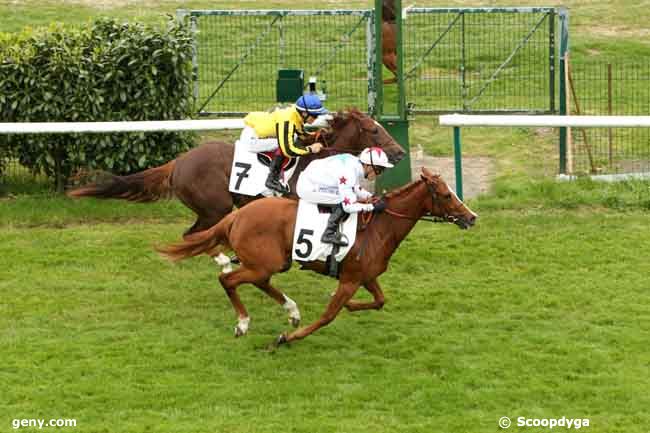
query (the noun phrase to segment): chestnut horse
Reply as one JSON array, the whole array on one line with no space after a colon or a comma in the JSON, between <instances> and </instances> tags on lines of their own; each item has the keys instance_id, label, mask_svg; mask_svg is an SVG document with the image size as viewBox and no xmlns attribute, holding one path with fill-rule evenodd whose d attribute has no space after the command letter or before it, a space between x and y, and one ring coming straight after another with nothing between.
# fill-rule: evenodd
<instances>
[{"instance_id":1,"label":"chestnut horse","mask_svg":"<svg viewBox=\"0 0 650 433\"><path fill-rule=\"evenodd\" d=\"M383 80L385 84L395 83L397 80L397 35L396 14L394 0L383 0L382 9L382 61L385 67L389 69L395 77Z\"/></svg>"},{"instance_id":2,"label":"chestnut horse","mask_svg":"<svg viewBox=\"0 0 650 433\"><path fill-rule=\"evenodd\" d=\"M386 195L387 206L385 212L374 215L363 231L358 232L355 243L341 264L338 289L333 295L323 315L313 323L289 333L283 333L275 343L280 344L303 338L331 322L344 306L351 311L382 308L385 299L376 278L386 271L390 258L401 242L423 215L432 215L454 223L464 230L474 225L477 215L464 205L440 177L423 168L420 179ZM219 279L238 315L238 324L235 330L236 337L245 334L248 328L250 317L237 292L237 287L245 283L254 284L289 311L290 322L297 327L301 318L296 303L270 284L271 277L277 273L287 271L291 266L291 253L298 202L281 198L266 198L250 204L230 214L219 223L206 231L194 234L182 242L157 249L162 255L174 261L209 252L216 248L229 248L235 251L241 262L241 267L230 273L221 273ZM361 284L374 296L374 302L360 302L351 300ZM325 264L321 262L303 263L303 268L326 274Z\"/></svg>"},{"instance_id":3,"label":"chestnut horse","mask_svg":"<svg viewBox=\"0 0 650 433\"><path fill-rule=\"evenodd\" d=\"M197 219L193 226L185 231L184 236L207 229L215 224L232 211L233 206L240 207L257 198L229 192L229 181L234 153L234 145L223 142L207 142L193 149L164 165L125 176L108 175L107 179L69 191L68 197L89 197L121 199L138 202L152 202L164 198L175 196L196 213ZM319 135L318 139L328 147L318 154L312 154L301 157L290 184L293 192L298 175L312 160L325 157L337 152L359 153L366 147L377 146L382 148L393 163L400 161L405 154L404 150L388 133L384 128L367 115L354 108L344 112L337 113L330 122L330 127Z\"/></svg>"}]
</instances>

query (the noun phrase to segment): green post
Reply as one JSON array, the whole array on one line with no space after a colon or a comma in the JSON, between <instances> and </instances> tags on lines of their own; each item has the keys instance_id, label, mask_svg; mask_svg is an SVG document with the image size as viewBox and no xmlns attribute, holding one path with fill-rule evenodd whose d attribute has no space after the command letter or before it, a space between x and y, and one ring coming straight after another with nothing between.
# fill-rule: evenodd
<instances>
[{"instance_id":1,"label":"green post","mask_svg":"<svg viewBox=\"0 0 650 433\"><path fill-rule=\"evenodd\" d=\"M556 74L556 57L555 55L556 51L555 40L555 21L556 17L555 10L551 10L548 14L549 24L549 93L549 111L551 114L555 114L555 110Z\"/></svg>"},{"instance_id":2,"label":"green post","mask_svg":"<svg viewBox=\"0 0 650 433\"><path fill-rule=\"evenodd\" d=\"M460 131L460 127L456 126L454 128L454 147L455 169L456 189L456 193L458 197L462 202L463 198L462 163L461 138Z\"/></svg>"},{"instance_id":3,"label":"green post","mask_svg":"<svg viewBox=\"0 0 650 433\"><path fill-rule=\"evenodd\" d=\"M409 124L408 120L395 117L384 116L378 121L406 151L405 157L393 168L386 171L376 180L375 189L377 193L384 193L390 190L401 186L411 181L411 163L408 144L409 142Z\"/></svg>"},{"instance_id":4,"label":"green post","mask_svg":"<svg viewBox=\"0 0 650 433\"><path fill-rule=\"evenodd\" d=\"M569 108L566 103L566 88L567 84L565 79L569 49L568 30L568 13L566 9L561 8L559 14L561 26L560 55L560 83L559 87L560 105L560 115L567 115ZM559 157L559 174L567 174L566 160L567 158L567 127L560 127Z\"/></svg>"},{"instance_id":5,"label":"green post","mask_svg":"<svg viewBox=\"0 0 650 433\"><path fill-rule=\"evenodd\" d=\"M375 113L376 119L387 131L404 149L406 153L404 159L377 179L375 183L375 191L384 192L408 183L412 180L410 155L408 123L406 107L403 74L402 12L401 0L395 0L396 30L397 75L396 90L396 97L394 109L389 114L385 114L383 81L382 72L383 68L382 53L382 0L375 0L375 18L376 42L375 81L377 85L377 101Z\"/></svg>"},{"instance_id":6,"label":"green post","mask_svg":"<svg viewBox=\"0 0 650 433\"><path fill-rule=\"evenodd\" d=\"M382 28L382 0L375 0L375 12L374 16L375 38L374 57L375 55L374 65L375 103L373 115L376 119L380 119L383 114L383 77L382 70L383 66L382 57L382 43L383 39Z\"/></svg>"}]
</instances>

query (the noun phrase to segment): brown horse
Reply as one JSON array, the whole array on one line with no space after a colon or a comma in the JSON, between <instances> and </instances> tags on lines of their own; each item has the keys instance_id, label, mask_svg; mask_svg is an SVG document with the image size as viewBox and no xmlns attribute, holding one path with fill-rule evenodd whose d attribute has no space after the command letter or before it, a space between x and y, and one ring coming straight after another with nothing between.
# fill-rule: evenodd
<instances>
[{"instance_id":1,"label":"brown horse","mask_svg":"<svg viewBox=\"0 0 650 433\"><path fill-rule=\"evenodd\" d=\"M474 225L477 215L464 205L440 177L423 168L420 179L386 195L387 208L384 213L375 215L362 232L358 232L355 244L341 263L338 289L332 297L324 314L316 321L308 326L281 335L275 343L280 344L303 338L332 321L344 306L351 311L383 308L384 297L376 278L386 270L391 256L419 219L427 214L442 218L465 229ZM216 225L206 231L194 234L183 242L158 249L166 258L175 261L209 252L216 248L231 248L241 260L241 267L230 273L221 273L219 279L238 315L239 321L235 331L236 336L245 334L250 320L249 314L240 299L236 289L240 284L251 283L280 303L289 313L290 320L294 326L298 326L300 314L295 303L270 284L271 277L290 268L293 237L298 202L280 198L267 198L253 203L229 215ZM360 302L351 300L361 284L375 297L373 302ZM322 262L303 263L303 268L326 274L325 266Z\"/></svg>"},{"instance_id":2,"label":"brown horse","mask_svg":"<svg viewBox=\"0 0 650 433\"><path fill-rule=\"evenodd\" d=\"M396 14L394 0L383 0L382 9L382 63L393 73L394 77L389 79L384 79L385 84L395 83L397 80L397 35Z\"/></svg>"},{"instance_id":3,"label":"brown horse","mask_svg":"<svg viewBox=\"0 0 650 433\"><path fill-rule=\"evenodd\" d=\"M197 214L197 219L193 226L186 230L184 236L207 229L215 224L232 211L233 206L240 207L257 198L229 192L229 181L234 153L234 145L223 142L207 142L193 149L164 165L126 176L108 175L108 179L78 188L68 192L69 197L89 197L121 199L138 202L152 202L164 198L175 196ZM384 128L367 115L356 109L351 109L346 112L337 113L330 123L330 127L317 138L328 147L319 153L301 157L291 182L291 190L295 190L295 183L299 174L312 160L325 157L337 152L358 153L367 147L376 146L381 147L387 154L392 163L400 161L405 154L404 150L388 133Z\"/></svg>"}]
</instances>

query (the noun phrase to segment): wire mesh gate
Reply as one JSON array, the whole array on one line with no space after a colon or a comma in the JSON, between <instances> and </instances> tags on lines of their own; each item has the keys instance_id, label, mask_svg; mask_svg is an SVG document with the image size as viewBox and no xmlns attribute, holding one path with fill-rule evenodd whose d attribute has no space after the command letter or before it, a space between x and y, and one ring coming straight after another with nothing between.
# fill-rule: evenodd
<instances>
[{"instance_id":1,"label":"wire mesh gate","mask_svg":"<svg viewBox=\"0 0 650 433\"><path fill-rule=\"evenodd\" d=\"M318 78L319 89L327 93L327 107L343 108L351 105L367 111L368 105L369 56L368 47L373 44L368 42L370 22L373 12L368 10L354 10L302 11L280 10L236 11L214 10L210 11L179 11L180 17L188 16L196 37L196 52L194 62L197 78L196 95L200 114L238 115L255 110L264 110L276 102L275 88L279 69L303 69L306 77L314 76Z\"/></svg>"},{"instance_id":2,"label":"wire mesh gate","mask_svg":"<svg viewBox=\"0 0 650 433\"><path fill-rule=\"evenodd\" d=\"M592 62L571 64L568 83L570 91L569 103L571 115L650 115L650 62L631 64ZM630 173L650 173L650 128L572 128L570 145L568 149L568 173L579 175Z\"/></svg>"},{"instance_id":3,"label":"wire mesh gate","mask_svg":"<svg viewBox=\"0 0 650 433\"><path fill-rule=\"evenodd\" d=\"M515 112L548 113L556 112L556 48L555 44L556 12L555 8L412 8L403 22L404 32L404 72L407 100L412 106L411 111L416 113L463 112Z\"/></svg>"},{"instance_id":4,"label":"wire mesh gate","mask_svg":"<svg viewBox=\"0 0 650 433\"><path fill-rule=\"evenodd\" d=\"M195 66L198 79L196 89L199 111L203 114L238 115L249 111L265 109L275 103L275 83L278 69L303 69L306 77L316 76L328 95L328 106L337 109L354 106L366 111L372 107L375 79L372 67L374 48L374 10L316 10L310 11L268 10L248 11L202 10L198 11L179 11L179 16L188 16L196 36ZM558 12L555 8L409 8L404 23L404 75L406 86L406 99L414 113L467 112L507 112L558 113L559 80L556 76L556 33Z\"/></svg>"}]
</instances>

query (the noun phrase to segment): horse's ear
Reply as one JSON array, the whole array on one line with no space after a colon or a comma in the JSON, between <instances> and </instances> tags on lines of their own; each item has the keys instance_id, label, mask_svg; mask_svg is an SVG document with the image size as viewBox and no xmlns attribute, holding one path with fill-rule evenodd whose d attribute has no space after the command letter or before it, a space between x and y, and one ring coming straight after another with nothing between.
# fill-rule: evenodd
<instances>
[{"instance_id":1,"label":"horse's ear","mask_svg":"<svg viewBox=\"0 0 650 433\"><path fill-rule=\"evenodd\" d=\"M424 180L429 180L429 181L433 179L434 175L430 170L425 167L423 167L421 168L422 172L421 178Z\"/></svg>"}]
</instances>

